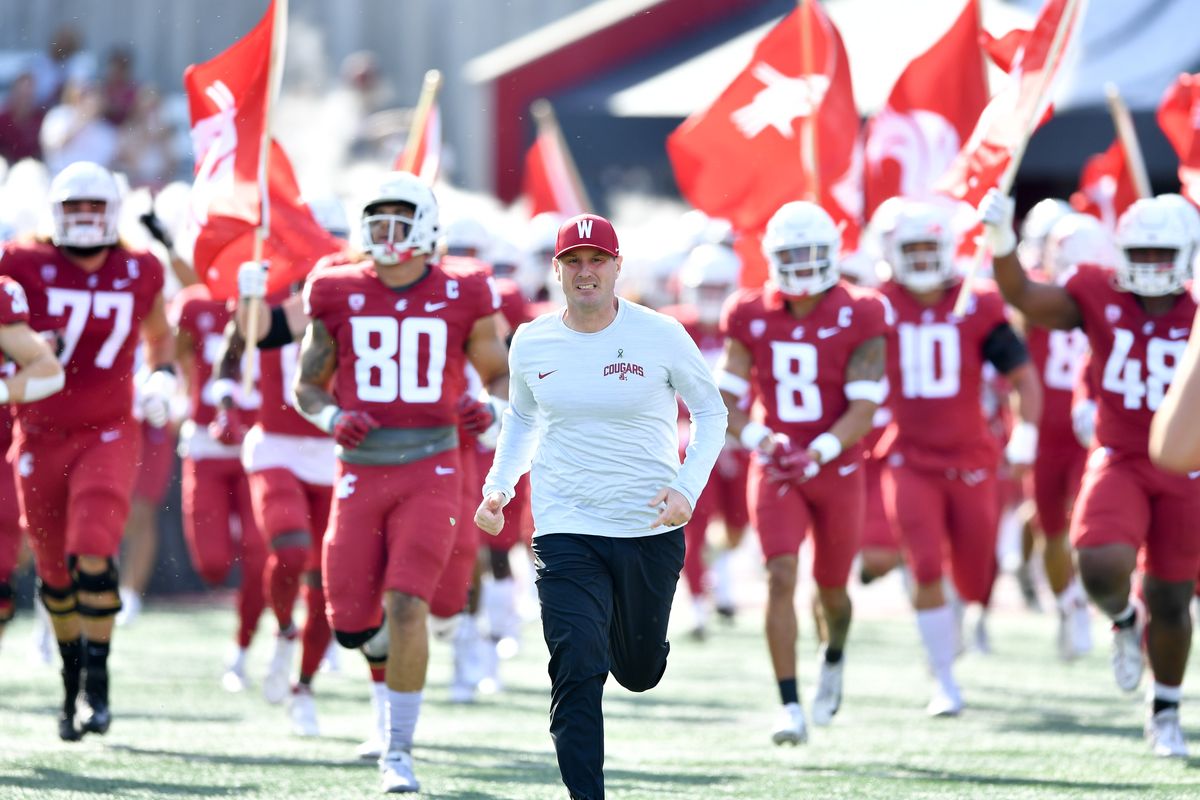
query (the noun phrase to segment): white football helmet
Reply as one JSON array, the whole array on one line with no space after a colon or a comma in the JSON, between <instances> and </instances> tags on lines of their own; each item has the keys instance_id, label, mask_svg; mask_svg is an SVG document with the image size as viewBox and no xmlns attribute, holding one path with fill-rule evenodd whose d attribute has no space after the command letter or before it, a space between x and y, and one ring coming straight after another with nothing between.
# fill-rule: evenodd
<instances>
[{"instance_id":1,"label":"white football helmet","mask_svg":"<svg viewBox=\"0 0 1200 800\"><path fill-rule=\"evenodd\" d=\"M1193 247L1188 259L1189 267L1194 271L1195 262L1200 248L1200 212L1195 205L1184 196L1176 193L1168 193L1156 196L1158 200L1166 204L1170 208L1174 208L1183 220L1193 242ZM1193 272L1189 272L1189 278L1193 277Z\"/></svg>"},{"instance_id":2,"label":"white football helmet","mask_svg":"<svg viewBox=\"0 0 1200 800\"><path fill-rule=\"evenodd\" d=\"M1118 288L1143 297L1164 296L1182 291L1190 272L1188 261L1192 245L1192 239L1179 211L1158 198L1137 199L1121 216L1117 224L1116 241L1119 249L1116 274ZM1163 260L1145 261L1143 255L1134 261L1136 251L1163 250L1172 254Z\"/></svg>"},{"instance_id":3,"label":"white football helmet","mask_svg":"<svg viewBox=\"0 0 1200 800\"><path fill-rule=\"evenodd\" d=\"M1046 237L1054 223L1073 211L1069 204L1062 200L1054 198L1046 198L1035 204L1023 218L1020 228L1020 236L1017 252L1019 262L1026 270L1042 267L1043 249Z\"/></svg>"},{"instance_id":4,"label":"white football helmet","mask_svg":"<svg viewBox=\"0 0 1200 800\"><path fill-rule=\"evenodd\" d=\"M345 208L340 198L333 194L322 194L304 199L314 218L323 229L333 236L344 240L349 238L349 223Z\"/></svg>"},{"instance_id":5,"label":"white football helmet","mask_svg":"<svg viewBox=\"0 0 1200 800\"><path fill-rule=\"evenodd\" d=\"M51 181L49 195L53 220L52 242L57 246L84 248L97 248L117 244L121 197L117 182L111 172L100 165L92 162L81 161L70 164ZM73 201L99 201L105 204L101 212L65 212L64 203Z\"/></svg>"},{"instance_id":6,"label":"white football helmet","mask_svg":"<svg viewBox=\"0 0 1200 800\"><path fill-rule=\"evenodd\" d=\"M860 287L873 288L880 286L880 279L877 268L880 261L874 256L861 249L843 256L839 263L840 276Z\"/></svg>"},{"instance_id":7,"label":"white football helmet","mask_svg":"<svg viewBox=\"0 0 1200 800\"><path fill-rule=\"evenodd\" d=\"M454 251L472 250L476 254L483 253L487 248L492 238L483 224L478 220L472 217L461 217L454 220L447 225L444 233L445 245L452 254L458 254Z\"/></svg>"},{"instance_id":8,"label":"white football helmet","mask_svg":"<svg viewBox=\"0 0 1200 800\"><path fill-rule=\"evenodd\" d=\"M680 269L679 278L682 289L681 298L683 302L696 308L701 323L713 325L719 321L724 302L737 285L741 270L741 261L731 248L717 244L701 244L691 251Z\"/></svg>"},{"instance_id":9,"label":"white football helmet","mask_svg":"<svg viewBox=\"0 0 1200 800\"><path fill-rule=\"evenodd\" d=\"M841 243L840 230L826 211L817 204L805 201L793 201L781 206L769 220L762 242L762 251L768 263L770 276L785 296L800 298L821 293L837 283L839 276L838 259Z\"/></svg>"},{"instance_id":10,"label":"white football helmet","mask_svg":"<svg viewBox=\"0 0 1200 800\"><path fill-rule=\"evenodd\" d=\"M437 201L430 187L415 174L396 171L385 175L374 197L365 204L362 219L362 239L364 247L378 264L393 265L407 260L418 254L433 254L439 232ZM372 211L379 205L397 203L407 204L415 208L410 216L395 214L376 214Z\"/></svg>"},{"instance_id":11,"label":"white football helmet","mask_svg":"<svg viewBox=\"0 0 1200 800\"><path fill-rule=\"evenodd\" d=\"M954 275L955 264L954 259L955 239L948 220L941 210L929 204L909 201L896 216L891 234L888 238L889 250L888 261L897 282L914 292L932 291L945 285ZM905 248L913 245L934 243L935 248L906 252Z\"/></svg>"},{"instance_id":12,"label":"white football helmet","mask_svg":"<svg viewBox=\"0 0 1200 800\"><path fill-rule=\"evenodd\" d=\"M1058 281L1070 267L1080 264L1091 264L1115 269L1118 256L1112 236L1099 220L1089 214L1071 213L1061 218L1052 226L1045 239L1043 257L1044 265L1051 278Z\"/></svg>"}]
</instances>

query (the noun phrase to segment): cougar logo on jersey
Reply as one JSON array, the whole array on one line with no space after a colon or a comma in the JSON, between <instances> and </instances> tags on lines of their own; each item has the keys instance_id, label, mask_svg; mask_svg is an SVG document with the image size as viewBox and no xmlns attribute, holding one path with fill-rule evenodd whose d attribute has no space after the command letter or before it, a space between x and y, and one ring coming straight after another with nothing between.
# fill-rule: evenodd
<instances>
[{"instance_id":1,"label":"cougar logo on jersey","mask_svg":"<svg viewBox=\"0 0 1200 800\"><path fill-rule=\"evenodd\" d=\"M17 464L18 473L22 478L27 478L32 475L34 468L34 463L33 454L29 452L20 453Z\"/></svg>"},{"instance_id":2,"label":"cougar logo on jersey","mask_svg":"<svg viewBox=\"0 0 1200 800\"><path fill-rule=\"evenodd\" d=\"M795 340L803 339L805 331L804 326L800 325L794 328L791 333L791 337Z\"/></svg>"},{"instance_id":3,"label":"cougar logo on jersey","mask_svg":"<svg viewBox=\"0 0 1200 800\"><path fill-rule=\"evenodd\" d=\"M865 155L873 170L881 170L884 162L890 160L900 165L900 196L917 198L927 196L930 189L946 170L959 152L961 143L957 132L941 114L921 109L915 109L908 113L900 113L886 106L871 122L871 133Z\"/></svg>"},{"instance_id":4,"label":"cougar logo on jersey","mask_svg":"<svg viewBox=\"0 0 1200 800\"><path fill-rule=\"evenodd\" d=\"M1148 336L1152 334L1154 330L1154 323L1147 321L1143 326L1142 330L1144 334Z\"/></svg>"},{"instance_id":5,"label":"cougar logo on jersey","mask_svg":"<svg viewBox=\"0 0 1200 800\"><path fill-rule=\"evenodd\" d=\"M407 299L401 299L396 302L394 307L396 311L404 312L407 308Z\"/></svg>"},{"instance_id":6,"label":"cougar logo on jersey","mask_svg":"<svg viewBox=\"0 0 1200 800\"><path fill-rule=\"evenodd\" d=\"M348 304L351 309L356 312L361 310L365 304L365 296L361 293L353 293L348 296Z\"/></svg>"},{"instance_id":7,"label":"cougar logo on jersey","mask_svg":"<svg viewBox=\"0 0 1200 800\"><path fill-rule=\"evenodd\" d=\"M197 316L197 327L202 331L208 331L213 328L215 321L213 315L209 312L204 312Z\"/></svg>"},{"instance_id":8,"label":"cougar logo on jersey","mask_svg":"<svg viewBox=\"0 0 1200 800\"><path fill-rule=\"evenodd\" d=\"M1120 307L1114 304L1108 304L1105 308L1105 318L1110 323L1115 323L1121 318L1121 311Z\"/></svg>"},{"instance_id":9,"label":"cougar logo on jersey","mask_svg":"<svg viewBox=\"0 0 1200 800\"><path fill-rule=\"evenodd\" d=\"M43 281L49 283L54 281L57 275L57 270L55 265L51 264L43 264L40 273Z\"/></svg>"},{"instance_id":10,"label":"cougar logo on jersey","mask_svg":"<svg viewBox=\"0 0 1200 800\"><path fill-rule=\"evenodd\" d=\"M140 276L140 272L137 260L133 258L129 258L127 261L127 273L130 278L136 279Z\"/></svg>"},{"instance_id":11,"label":"cougar logo on jersey","mask_svg":"<svg viewBox=\"0 0 1200 800\"><path fill-rule=\"evenodd\" d=\"M752 336L756 338L760 338L766 330L766 321L761 319L755 319L750 321L749 326L749 330Z\"/></svg>"},{"instance_id":12,"label":"cougar logo on jersey","mask_svg":"<svg viewBox=\"0 0 1200 800\"><path fill-rule=\"evenodd\" d=\"M350 497L355 492L355 484L358 478L355 474L349 473L345 473L338 482L335 491L337 499L345 499Z\"/></svg>"}]
</instances>

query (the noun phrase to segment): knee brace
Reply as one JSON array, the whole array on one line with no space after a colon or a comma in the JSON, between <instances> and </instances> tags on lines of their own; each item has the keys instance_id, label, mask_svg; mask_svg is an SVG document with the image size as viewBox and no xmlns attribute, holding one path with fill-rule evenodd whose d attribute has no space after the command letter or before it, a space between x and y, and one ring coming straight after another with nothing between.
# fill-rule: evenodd
<instances>
[{"instance_id":1,"label":"knee brace","mask_svg":"<svg viewBox=\"0 0 1200 800\"><path fill-rule=\"evenodd\" d=\"M39 578L37 582L37 589L39 597L43 605L52 616L67 616L77 611L77 606L74 585L59 589L45 583Z\"/></svg>"},{"instance_id":2,"label":"knee brace","mask_svg":"<svg viewBox=\"0 0 1200 800\"><path fill-rule=\"evenodd\" d=\"M337 630L334 631L335 637L341 647L349 649L357 649L363 646L375 636L381 629L380 627L374 627L366 630L354 632L349 632ZM386 660L386 649L381 660ZM374 660L370 655L367 660Z\"/></svg>"},{"instance_id":3,"label":"knee brace","mask_svg":"<svg viewBox=\"0 0 1200 800\"><path fill-rule=\"evenodd\" d=\"M104 571L100 573L87 573L79 569L76 556L71 556L68 560L68 568L72 576L77 597L76 602L78 613L83 616L93 618L103 618L116 615L123 607L118 593L119 587L118 570L112 557L107 559ZM78 598L80 592L96 595L110 595L110 598L97 600L85 600Z\"/></svg>"},{"instance_id":4,"label":"knee brace","mask_svg":"<svg viewBox=\"0 0 1200 800\"><path fill-rule=\"evenodd\" d=\"M12 620L15 612L14 601L14 592L10 581L4 581L0 583L0 624L6 623Z\"/></svg>"}]
</instances>

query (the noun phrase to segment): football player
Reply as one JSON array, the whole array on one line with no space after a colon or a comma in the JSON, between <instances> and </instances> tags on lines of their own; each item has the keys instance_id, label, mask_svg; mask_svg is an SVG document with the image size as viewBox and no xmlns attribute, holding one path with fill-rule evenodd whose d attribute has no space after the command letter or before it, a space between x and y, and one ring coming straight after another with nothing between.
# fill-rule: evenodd
<instances>
[{"instance_id":1,"label":"football player","mask_svg":"<svg viewBox=\"0 0 1200 800\"><path fill-rule=\"evenodd\" d=\"M979 208L994 254L996 279L1006 299L1033 324L1059 330L1082 329L1093 351L1089 369L1098 388L1095 436L1099 446L1088 464L1069 530L1083 583L1094 603L1113 621L1112 667L1120 688L1135 691L1143 674L1142 629L1154 682L1145 732L1156 756L1183 757L1188 753L1179 720L1179 701L1191 638L1189 605L1200 568L1200 538L1194 524L1200 513L1200 486L1193 475L1170 475L1151 464L1147 453L1150 422L1172 381L1190 332L1197 305L1185 290L1192 240L1181 217L1163 202L1153 198L1135 201L1120 217L1115 237L1119 251L1116 273L1096 265L1079 264L1056 284L1031 281L1015 258L1011 199L992 189ZM1145 609L1131 598L1130 577L1138 563L1139 550L1143 553Z\"/></svg>"},{"instance_id":2,"label":"football player","mask_svg":"<svg viewBox=\"0 0 1200 800\"><path fill-rule=\"evenodd\" d=\"M811 527L813 539L813 572L828 637L819 654L819 678L811 701L814 724L827 725L841 705L843 653L851 619L851 603L845 586L861 537L866 493L860 439L871 429L873 414L886 397L885 342L890 312L879 298L839 281L840 231L825 211L811 202L791 202L781 207L769 221L762 244L772 280L762 289L740 291L728 300L722 322L727 344L716 376L729 412L729 429L756 458L751 464L748 482L751 520L761 539L768 575L766 635L783 708L771 735L776 744L806 742L807 727L796 684L797 621L794 604L799 547ZM756 401L749 415L742 405L752 392Z\"/></svg>"}]
</instances>

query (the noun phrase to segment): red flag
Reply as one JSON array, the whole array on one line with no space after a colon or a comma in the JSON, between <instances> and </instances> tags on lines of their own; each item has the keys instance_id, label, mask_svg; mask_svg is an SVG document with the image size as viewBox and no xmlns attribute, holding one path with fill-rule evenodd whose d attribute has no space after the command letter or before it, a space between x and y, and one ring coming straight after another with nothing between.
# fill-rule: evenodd
<instances>
[{"instance_id":1,"label":"red flag","mask_svg":"<svg viewBox=\"0 0 1200 800\"><path fill-rule=\"evenodd\" d=\"M530 217L545 212L556 212L566 217L588 212L587 204L578 184L578 179L569 159L569 154L565 153L555 130L547 126L541 130L526 155L523 185L523 193L528 199Z\"/></svg>"},{"instance_id":2,"label":"red flag","mask_svg":"<svg viewBox=\"0 0 1200 800\"><path fill-rule=\"evenodd\" d=\"M910 63L894 85L886 105L869 123L865 148L866 171L864 179L868 219L881 201L893 196L921 198L930 195L937 180L946 172L971 132L988 100L988 88L980 44L979 12L976 0L968 0L959 17L941 39Z\"/></svg>"},{"instance_id":3,"label":"red flag","mask_svg":"<svg viewBox=\"0 0 1200 800\"><path fill-rule=\"evenodd\" d=\"M1200 206L1200 134L1200 79L1200 75L1182 74L1166 93L1158 109L1157 118L1159 125L1179 157L1180 162L1178 174L1181 185L1181 193Z\"/></svg>"},{"instance_id":4,"label":"red flag","mask_svg":"<svg viewBox=\"0 0 1200 800\"><path fill-rule=\"evenodd\" d=\"M760 41L750 62L710 107L689 117L668 137L667 148L682 195L695 207L715 217L728 219L741 232L758 232L782 203L805 198L817 200L844 227L843 240L849 250L856 244L862 209L861 152L858 140L859 120L853 97L848 60L839 34L817 3L808 0L786 17Z\"/></svg>"},{"instance_id":5,"label":"red flag","mask_svg":"<svg viewBox=\"0 0 1200 800\"><path fill-rule=\"evenodd\" d=\"M394 170L407 170L419 176L427 183L431 185L435 182L439 172L442 148L442 136L439 107L435 102L430 109L415 145L415 151L410 160L407 146L397 157L393 166ZM405 166L411 164L411 169Z\"/></svg>"},{"instance_id":6,"label":"red flag","mask_svg":"<svg viewBox=\"0 0 1200 800\"><path fill-rule=\"evenodd\" d=\"M195 237L193 257L195 268L217 300L236 295L236 272L240 263L253 257L255 230L260 222L261 202L258 180L261 139L265 122L275 2L271 3L259 24L241 40L209 62L188 66L183 76L189 102L196 167L192 195L191 223ZM339 243L320 227L300 199L300 192L288 159L279 146L272 141L267 180L269 195L269 235L264 244L264 258L271 262L268 293L302 279L319 257L339 250Z\"/></svg>"},{"instance_id":7,"label":"red flag","mask_svg":"<svg viewBox=\"0 0 1200 800\"><path fill-rule=\"evenodd\" d=\"M1075 0L1049 0L1043 8L1034 27L1016 56L1009 82L985 107L970 138L938 185L938 190L976 206L988 189L999 185L1017 150L1023 150L1033 122L1042 120L1049 102L1054 79L1065 58L1083 15L1081 5Z\"/></svg>"},{"instance_id":8,"label":"red flag","mask_svg":"<svg viewBox=\"0 0 1200 800\"><path fill-rule=\"evenodd\" d=\"M1085 164L1078 189L1070 198L1070 204L1077 211L1095 216L1110 230L1115 230L1117 220L1122 212L1136 200L1138 196L1126 156L1118 139L1103 153L1090 157Z\"/></svg>"},{"instance_id":9,"label":"red flag","mask_svg":"<svg viewBox=\"0 0 1200 800\"><path fill-rule=\"evenodd\" d=\"M989 58L997 67L1006 73L1011 73L1021 49L1029 37L1031 31L1023 29L1014 29L997 38L985 30L980 34L983 47Z\"/></svg>"}]
</instances>

